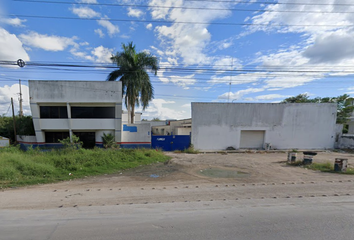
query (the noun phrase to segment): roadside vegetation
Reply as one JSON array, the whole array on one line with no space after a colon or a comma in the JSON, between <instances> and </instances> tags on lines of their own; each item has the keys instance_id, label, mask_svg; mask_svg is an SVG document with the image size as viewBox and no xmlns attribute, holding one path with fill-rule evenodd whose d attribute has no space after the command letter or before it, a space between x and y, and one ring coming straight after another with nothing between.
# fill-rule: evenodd
<instances>
[{"instance_id":1,"label":"roadside vegetation","mask_svg":"<svg viewBox=\"0 0 354 240\"><path fill-rule=\"evenodd\" d=\"M335 173L342 174L354 174L354 169L352 168L346 168L348 169L344 172L340 172L334 171L334 165L332 162L318 163L313 163L308 165L304 165L302 161L295 161L297 162L288 163L288 165L295 166L301 166L308 169L315 170L323 172Z\"/></svg>"},{"instance_id":2,"label":"roadside vegetation","mask_svg":"<svg viewBox=\"0 0 354 240\"><path fill-rule=\"evenodd\" d=\"M81 148L77 149L68 148L59 150L41 151L37 149L30 149L25 152L16 147L7 147L0 150L0 188L4 188L27 185L50 183L78 178L103 174L119 173L123 170L134 168L139 166L168 161L170 157L164 155L161 151L157 151L153 149L103 149L97 148L90 150Z\"/></svg>"}]
</instances>

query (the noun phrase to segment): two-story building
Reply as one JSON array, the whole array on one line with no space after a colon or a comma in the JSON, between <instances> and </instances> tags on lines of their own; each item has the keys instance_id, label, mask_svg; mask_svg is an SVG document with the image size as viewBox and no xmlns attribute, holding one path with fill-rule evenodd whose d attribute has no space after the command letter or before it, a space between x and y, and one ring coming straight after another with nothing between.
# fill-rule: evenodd
<instances>
[{"instance_id":1,"label":"two-story building","mask_svg":"<svg viewBox=\"0 0 354 240\"><path fill-rule=\"evenodd\" d=\"M122 89L121 82L99 81L34 81L30 80L29 85L30 105L32 113L37 143L39 145L52 146L59 143L59 139L64 139L70 137L74 134L80 137L84 147L90 148L101 145L103 133L112 133L115 137L116 142L120 144L122 137Z\"/></svg>"}]
</instances>

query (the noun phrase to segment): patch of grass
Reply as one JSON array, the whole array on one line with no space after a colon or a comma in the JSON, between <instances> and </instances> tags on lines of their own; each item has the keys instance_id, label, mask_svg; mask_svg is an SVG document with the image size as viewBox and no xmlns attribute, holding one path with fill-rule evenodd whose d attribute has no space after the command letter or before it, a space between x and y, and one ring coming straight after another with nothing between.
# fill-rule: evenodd
<instances>
[{"instance_id":1,"label":"patch of grass","mask_svg":"<svg viewBox=\"0 0 354 240\"><path fill-rule=\"evenodd\" d=\"M94 175L115 173L120 171L154 163L165 162L171 158L164 155L161 151L157 151L153 149L102 149L98 148L90 150L86 149L70 149L54 150L43 152L36 149L31 149L25 153L16 147L9 147L0 150L0 187L5 188L10 187L37 184L40 183L48 183Z\"/></svg>"},{"instance_id":2,"label":"patch of grass","mask_svg":"<svg viewBox=\"0 0 354 240\"><path fill-rule=\"evenodd\" d=\"M329 162L321 163L313 163L308 165L304 165L302 161L295 161L297 162L288 163L286 164L293 166L302 166L308 169L321 171L322 172L326 172L344 174L353 174L354 176L354 169L352 168L347 168L346 172L340 172L334 171L334 164L328 161Z\"/></svg>"},{"instance_id":3,"label":"patch of grass","mask_svg":"<svg viewBox=\"0 0 354 240\"><path fill-rule=\"evenodd\" d=\"M332 163L328 162L324 163L313 163L309 165L306 166L308 169L317 170L324 172L330 172L334 171L334 167Z\"/></svg>"},{"instance_id":4,"label":"patch of grass","mask_svg":"<svg viewBox=\"0 0 354 240\"><path fill-rule=\"evenodd\" d=\"M194 146L192 145L186 149L185 149L180 152L184 153L193 154L197 154L200 152L198 150L194 149Z\"/></svg>"}]
</instances>

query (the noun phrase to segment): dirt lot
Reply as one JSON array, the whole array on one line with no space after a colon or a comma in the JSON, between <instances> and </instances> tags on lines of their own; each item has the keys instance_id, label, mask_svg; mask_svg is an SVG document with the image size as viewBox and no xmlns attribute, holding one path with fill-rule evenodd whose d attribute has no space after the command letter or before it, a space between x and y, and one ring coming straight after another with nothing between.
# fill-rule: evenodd
<instances>
[{"instance_id":1,"label":"dirt lot","mask_svg":"<svg viewBox=\"0 0 354 240\"><path fill-rule=\"evenodd\" d=\"M309 170L299 167L291 167L286 164L287 152L276 152L270 153L260 152L258 153L200 154L188 154L168 153L172 158L168 163L148 166L115 174L96 177L92 177L53 184L33 186L24 188L3 190L0 194L0 209L37 209L71 207L112 205L121 204L141 204L165 202L177 202L231 200L254 198L260 199L267 198L297 198L354 195L354 175L349 175L325 173ZM354 163L354 154L327 152L320 152L314 158L314 162L323 162L327 161L334 162L334 158L347 158L352 168ZM298 154L298 158L302 158L302 154Z\"/></svg>"}]
</instances>

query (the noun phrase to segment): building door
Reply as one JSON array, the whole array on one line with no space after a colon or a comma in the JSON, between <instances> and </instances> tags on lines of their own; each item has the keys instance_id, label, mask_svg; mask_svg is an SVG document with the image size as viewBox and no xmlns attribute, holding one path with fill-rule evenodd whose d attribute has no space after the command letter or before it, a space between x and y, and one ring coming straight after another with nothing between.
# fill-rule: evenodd
<instances>
[{"instance_id":1,"label":"building door","mask_svg":"<svg viewBox=\"0 0 354 240\"><path fill-rule=\"evenodd\" d=\"M263 149L264 141L265 131L251 130L241 130L240 147L242 149Z\"/></svg>"},{"instance_id":2,"label":"building door","mask_svg":"<svg viewBox=\"0 0 354 240\"><path fill-rule=\"evenodd\" d=\"M80 141L84 142L83 143L83 148L90 149L95 147L95 132L74 132L75 135L79 137Z\"/></svg>"}]
</instances>

